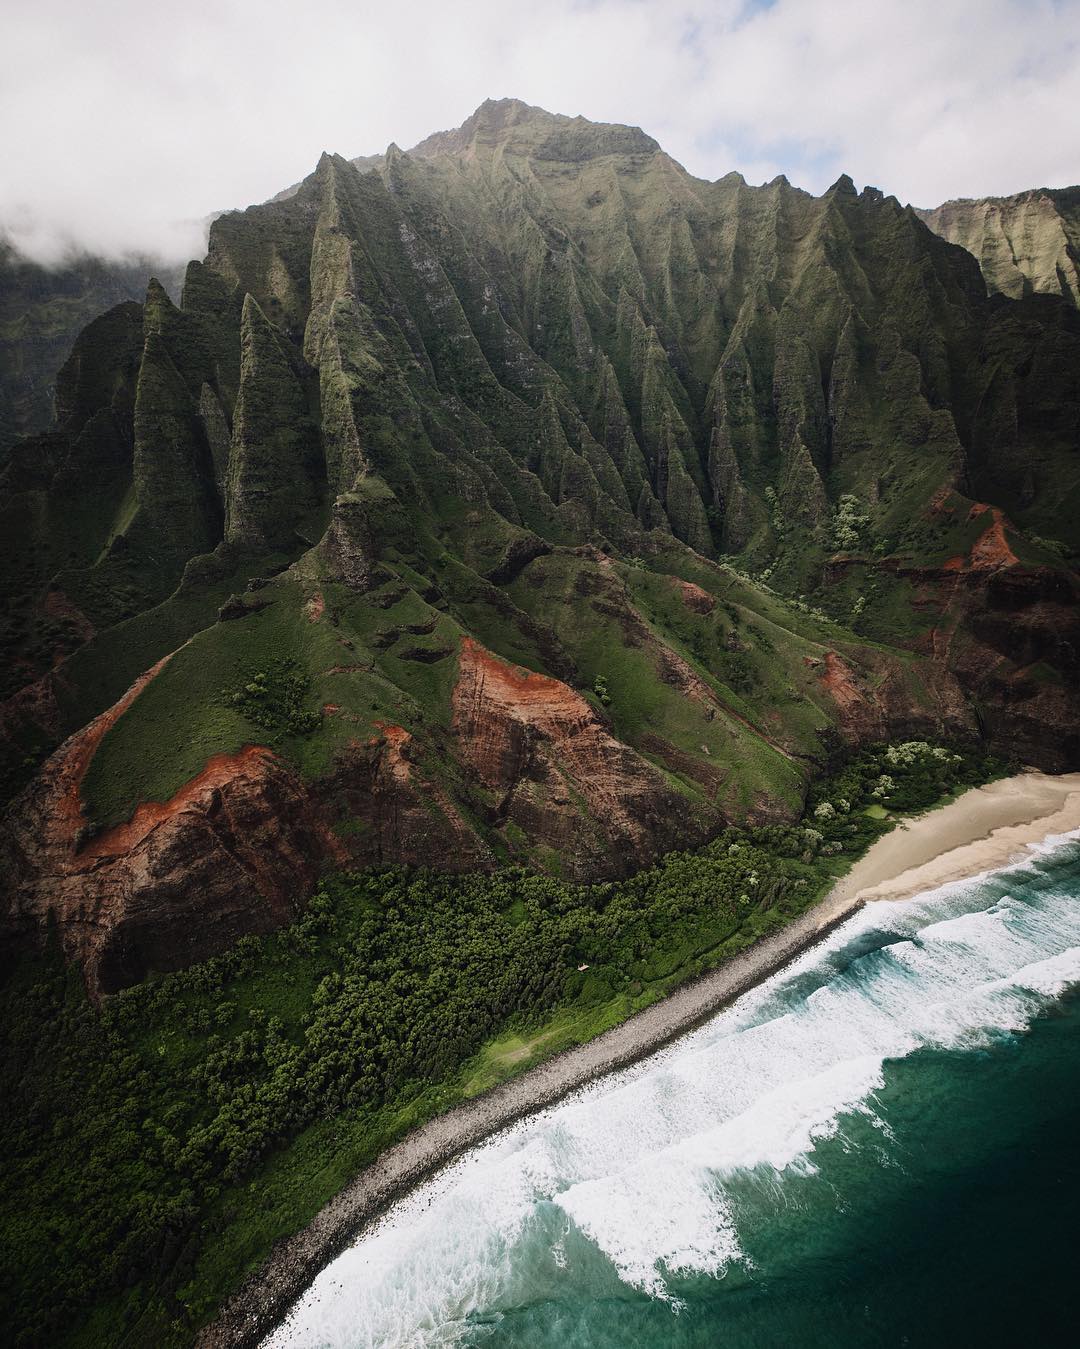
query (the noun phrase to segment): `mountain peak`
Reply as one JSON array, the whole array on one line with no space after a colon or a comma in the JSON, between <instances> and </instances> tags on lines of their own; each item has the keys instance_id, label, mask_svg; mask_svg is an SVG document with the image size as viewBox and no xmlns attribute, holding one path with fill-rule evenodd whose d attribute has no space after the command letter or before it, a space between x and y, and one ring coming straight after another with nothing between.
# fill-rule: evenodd
<instances>
[{"instance_id":1,"label":"mountain peak","mask_svg":"<svg viewBox=\"0 0 1080 1349\"><path fill-rule=\"evenodd\" d=\"M659 144L637 126L593 122L580 115L573 117L553 113L515 98L485 100L459 127L430 135L410 150L410 156L422 158L490 152L496 149L547 159L575 162L611 154L651 154L659 150Z\"/></svg>"},{"instance_id":2,"label":"mountain peak","mask_svg":"<svg viewBox=\"0 0 1080 1349\"><path fill-rule=\"evenodd\" d=\"M825 195L841 195L854 197L858 195L856 188L851 176L843 172L837 179L826 191Z\"/></svg>"}]
</instances>

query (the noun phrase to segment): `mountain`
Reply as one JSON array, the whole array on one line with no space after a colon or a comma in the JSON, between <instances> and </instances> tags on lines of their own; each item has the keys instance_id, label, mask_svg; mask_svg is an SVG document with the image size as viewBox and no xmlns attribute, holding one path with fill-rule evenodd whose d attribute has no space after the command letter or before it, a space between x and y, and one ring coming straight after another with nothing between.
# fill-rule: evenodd
<instances>
[{"instance_id":1,"label":"mountain","mask_svg":"<svg viewBox=\"0 0 1080 1349\"><path fill-rule=\"evenodd\" d=\"M1063 296L1074 304L1080 304L1080 187L1060 189L1036 189L1005 197L954 200L917 213L929 227L944 238L967 249L978 260L989 289L1018 299L1036 292Z\"/></svg>"},{"instance_id":2,"label":"mountain","mask_svg":"<svg viewBox=\"0 0 1080 1349\"><path fill-rule=\"evenodd\" d=\"M812 777L856 747L895 736L978 741L1052 769L1080 760L1076 551L1080 542L1080 313L1060 295L988 296L977 262L893 199L842 177L820 198L788 185L696 180L638 128L600 125L505 100L484 103L460 128L358 164L328 153L294 193L213 222L206 259L188 265L179 307L159 283L87 324L57 377L55 425L15 446L1 482L8 684L1 722L10 805L3 843L8 933L40 934L50 918L96 994L187 964L293 916L322 869L405 862L462 871L518 862L585 879L624 875L668 850L703 842L727 823L795 820Z\"/></svg>"},{"instance_id":3,"label":"mountain","mask_svg":"<svg viewBox=\"0 0 1080 1349\"><path fill-rule=\"evenodd\" d=\"M81 329L94 317L121 302L142 300L150 276L156 273L174 295L179 295L183 266L166 266L160 260L145 258L116 262L89 255L74 255L55 267L44 267L21 255L10 243L0 237L0 461L19 437L46 430L52 422L55 379Z\"/></svg>"}]
</instances>

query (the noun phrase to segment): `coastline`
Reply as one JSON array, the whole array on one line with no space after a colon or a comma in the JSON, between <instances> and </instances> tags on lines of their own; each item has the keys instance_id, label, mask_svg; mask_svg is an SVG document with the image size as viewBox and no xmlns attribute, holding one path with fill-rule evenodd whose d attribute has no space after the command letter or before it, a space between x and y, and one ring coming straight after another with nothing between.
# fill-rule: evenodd
<instances>
[{"instance_id":1,"label":"coastline","mask_svg":"<svg viewBox=\"0 0 1080 1349\"><path fill-rule=\"evenodd\" d=\"M594 1039L560 1053L483 1094L454 1107L411 1132L361 1172L322 1209L305 1229L278 1243L262 1266L226 1301L215 1320L196 1337L199 1349L232 1349L256 1345L279 1322L316 1274L370 1221L382 1214L393 1202L470 1147L504 1127L553 1104L575 1090L638 1061L698 1026L812 945L867 902L905 899L925 890L1001 868L1028 844L1080 829L1080 772L1056 777L1030 771L967 791L947 804L901 822L876 842L816 905L715 970L683 986Z\"/></svg>"},{"instance_id":2,"label":"coastline","mask_svg":"<svg viewBox=\"0 0 1080 1349\"><path fill-rule=\"evenodd\" d=\"M1032 843L1080 828L1080 772L1053 776L1032 769L964 791L962 795L921 815L900 819L892 830L875 841L822 901L842 903L858 895L864 902L905 899L926 890L1004 867L1017 852Z\"/></svg>"}]
</instances>

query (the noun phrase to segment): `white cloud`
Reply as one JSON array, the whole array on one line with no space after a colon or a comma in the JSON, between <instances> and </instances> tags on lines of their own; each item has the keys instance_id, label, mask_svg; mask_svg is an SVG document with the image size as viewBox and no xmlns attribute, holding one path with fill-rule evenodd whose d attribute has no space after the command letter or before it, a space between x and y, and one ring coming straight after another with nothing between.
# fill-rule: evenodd
<instances>
[{"instance_id":1,"label":"white cloud","mask_svg":"<svg viewBox=\"0 0 1080 1349\"><path fill-rule=\"evenodd\" d=\"M843 171L918 204L1080 181L1080 0L778 0L766 7L741 0L478 0L390 5L359 0L197 0L182 7L144 0L37 0L7 11L0 37L0 223L40 256L54 256L70 241L108 254L149 248L172 253L201 253L200 219L214 210L264 199L310 172L324 147L350 156L380 150L392 139L405 146L464 119L485 97L512 95L557 111L642 125L693 172L713 178L735 167L757 182L781 173L818 192Z\"/></svg>"}]
</instances>

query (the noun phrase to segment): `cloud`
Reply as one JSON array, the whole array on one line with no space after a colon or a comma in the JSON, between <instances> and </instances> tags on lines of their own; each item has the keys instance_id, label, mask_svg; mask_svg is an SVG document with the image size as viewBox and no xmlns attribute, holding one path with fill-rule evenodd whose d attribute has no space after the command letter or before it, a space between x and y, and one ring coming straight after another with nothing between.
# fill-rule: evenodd
<instances>
[{"instance_id":1,"label":"cloud","mask_svg":"<svg viewBox=\"0 0 1080 1349\"><path fill-rule=\"evenodd\" d=\"M954 196L1004 193L1080 180L1080 0L671 0L476 0L455 4L431 0L394 6L362 0L191 0L183 7L141 0L38 0L7 15L0 51L0 225L36 256L53 259L72 244L112 255L146 250L177 256L202 252L202 219L216 210L264 199L310 172L323 148L350 156L382 150L392 139L405 146L463 120L485 97L516 96L556 111L642 125L693 172L711 179L737 167L753 182L782 173L817 192L843 172L924 206Z\"/></svg>"}]
</instances>

